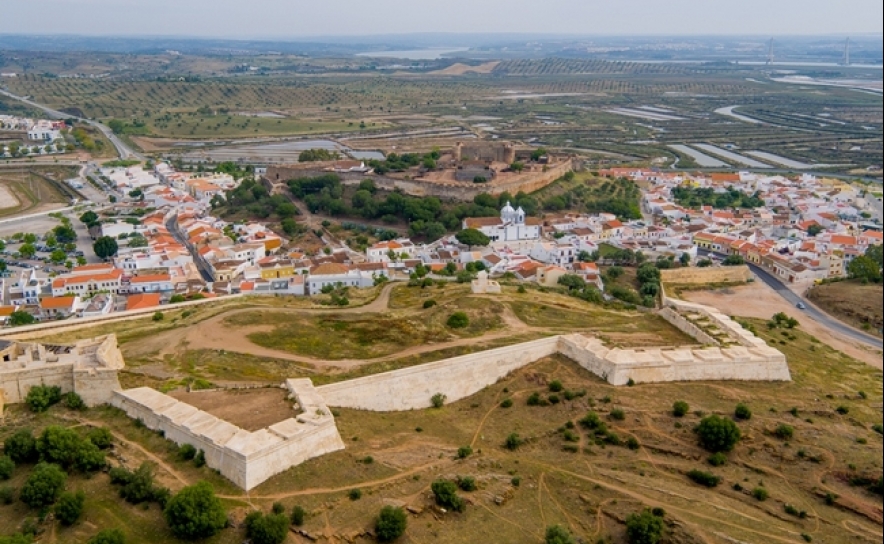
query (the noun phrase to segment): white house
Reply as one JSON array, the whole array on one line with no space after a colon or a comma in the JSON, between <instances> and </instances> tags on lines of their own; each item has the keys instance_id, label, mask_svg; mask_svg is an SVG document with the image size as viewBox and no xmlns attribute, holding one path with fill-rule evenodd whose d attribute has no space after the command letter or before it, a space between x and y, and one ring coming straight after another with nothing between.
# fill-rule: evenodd
<instances>
[{"instance_id":1,"label":"white house","mask_svg":"<svg viewBox=\"0 0 884 544\"><path fill-rule=\"evenodd\" d=\"M562 240L557 241L540 241L535 243L529 254L530 257L541 262L566 267L575 261L580 250L576 246L569 242Z\"/></svg>"},{"instance_id":2,"label":"white house","mask_svg":"<svg viewBox=\"0 0 884 544\"><path fill-rule=\"evenodd\" d=\"M169 292L174 290L174 286L171 275L167 274L152 274L132 277L129 281L128 293L146 293Z\"/></svg>"},{"instance_id":3,"label":"white house","mask_svg":"<svg viewBox=\"0 0 884 544\"><path fill-rule=\"evenodd\" d=\"M541 231L540 222L535 218L526 218L525 211L520 207L514 210L508 201L501 211L500 218L467 218L463 220L462 228L466 229L473 228L479 230L494 242L511 242L540 239Z\"/></svg>"},{"instance_id":4,"label":"white house","mask_svg":"<svg viewBox=\"0 0 884 544\"><path fill-rule=\"evenodd\" d=\"M311 269L310 273L307 278L307 294L312 295L320 293L323 287L332 286L363 288L372 287L374 284L374 276L371 272L352 269L346 265L335 263L324 263Z\"/></svg>"}]
</instances>

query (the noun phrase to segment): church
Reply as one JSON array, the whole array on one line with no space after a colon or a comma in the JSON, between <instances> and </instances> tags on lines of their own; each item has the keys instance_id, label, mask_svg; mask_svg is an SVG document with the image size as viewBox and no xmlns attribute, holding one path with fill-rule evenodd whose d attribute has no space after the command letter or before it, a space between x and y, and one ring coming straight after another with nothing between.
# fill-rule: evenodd
<instances>
[{"instance_id":1,"label":"church","mask_svg":"<svg viewBox=\"0 0 884 544\"><path fill-rule=\"evenodd\" d=\"M489 217L467 218L463 220L462 227L466 229L470 228L477 229L490 238L492 242L513 242L535 240L540 239L541 231L540 221L535 218L527 218L523 208L514 209L508 201L501 211L499 218Z\"/></svg>"}]
</instances>

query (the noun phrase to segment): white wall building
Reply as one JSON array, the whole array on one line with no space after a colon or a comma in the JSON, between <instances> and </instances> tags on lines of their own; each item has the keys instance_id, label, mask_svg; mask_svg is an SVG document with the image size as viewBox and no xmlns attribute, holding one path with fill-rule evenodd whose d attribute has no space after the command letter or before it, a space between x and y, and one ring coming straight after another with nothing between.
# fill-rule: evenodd
<instances>
[{"instance_id":1,"label":"white wall building","mask_svg":"<svg viewBox=\"0 0 884 544\"><path fill-rule=\"evenodd\" d=\"M463 229L475 228L490 238L492 242L514 242L540 239L541 231L540 222L534 218L527 218L523 208L514 209L508 201L501 211L500 218L465 218L462 225Z\"/></svg>"}]
</instances>

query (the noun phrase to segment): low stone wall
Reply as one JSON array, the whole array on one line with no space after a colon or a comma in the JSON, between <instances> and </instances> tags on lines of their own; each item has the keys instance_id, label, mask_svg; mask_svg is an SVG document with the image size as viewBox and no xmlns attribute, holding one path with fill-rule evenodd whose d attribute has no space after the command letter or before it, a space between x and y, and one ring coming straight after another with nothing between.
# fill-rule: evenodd
<instances>
[{"instance_id":1,"label":"low stone wall","mask_svg":"<svg viewBox=\"0 0 884 544\"><path fill-rule=\"evenodd\" d=\"M343 407L377 411L391 411L421 409L431 406L431 397L438 393L445 394L448 403L467 397L496 382L511 372L540 359L555 354L558 350L558 337L554 336L524 343L451 358L407 368L318 387L317 391L330 406Z\"/></svg>"},{"instance_id":2,"label":"low stone wall","mask_svg":"<svg viewBox=\"0 0 884 544\"><path fill-rule=\"evenodd\" d=\"M126 412L129 417L140 420L149 428L163 432L165 437L180 445L186 443L204 451L207 465L217 470L239 487L249 490L276 474L311 458L345 448L329 410L316 409L254 432L247 431L187 404L149 388L144 387L113 393L110 403ZM299 382L289 388L297 397L302 405L317 397L309 380L289 380Z\"/></svg>"},{"instance_id":3,"label":"low stone wall","mask_svg":"<svg viewBox=\"0 0 884 544\"><path fill-rule=\"evenodd\" d=\"M745 265L737 266L699 267L687 267L675 269L668 269L660 270L662 282L676 284L697 284L730 283L747 282L752 276L749 267Z\"/></svg>"},{"instance_id":4,"label":"low stone wall","mask_svg":"<svg viewBox=\"0 0 884 544\"><path fill-rule=\"evenodd\" d=\"M717 345L720 343L676 311L669 307L665 307L657 313L665 320L681 331L693 337L703 344L712 345Z\"/></svg>"},{"instance_id":5,"label":"low stone wall","mask_svg":"<svg viewBox=\"0 0 884 544\"><path fill-rule=\"evenodd\" d=\"M23 403L31 387L43 385L59 387L63 393L74 391L73 365L69 363L47 363L13 370L8 370L0 373L0 391L6 404Z\"/></svg>"}]
</instances>

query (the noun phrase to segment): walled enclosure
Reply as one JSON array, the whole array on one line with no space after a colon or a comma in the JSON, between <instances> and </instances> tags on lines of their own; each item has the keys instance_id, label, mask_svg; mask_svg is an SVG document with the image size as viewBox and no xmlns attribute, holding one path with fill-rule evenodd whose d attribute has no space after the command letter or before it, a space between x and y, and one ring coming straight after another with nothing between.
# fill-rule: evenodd
<instances>
[{"instance_id":1,"label":"walled enclosure","mask_svg":"<svg viewBox=\"0 0 884 544\"><path fill-rule=\"evenodd\" d=\"M273 476L305 461L344 448L331 413L308 379L286 380L286 387L303 410L301 414L255 432L249 432L185 403L146 387L115 392L109 403L127 412L128 417L142 420L148 428L164 432L165 437L180 445L186 443L204 451L207 465L217 470L236 485L248 491Z\"/></svg>"},{"instance_id":2,"label":"walled enclosure","mask_svg":"<svg viewBox=\"0 0 884 544\"><path fill-rule=\"evenodd\" d=\"M116 372L125 365L114 334L80 341L70 345L54 345L9 341L2 341L10 344L3 351L8 360L0 361L0 403L19 403L24 401L31 387L40 385L60 387L62 393L75 392L80 395L88 407L109 402L113 391L121 389Z\"/></svg>"},{"instance_id":3,"label":"walled enclosure","mask_svg":"<svg viewBox=\"0 0 884 544\"><path fill-rule=\"evenodd\" d=\"M747 265L740 265L739 266L699 267L687 267L675 269L666 269L660 270L662 283L667 284L699 284L722 283L746 283L752 276L751 271Z\"/></svg>"}]
</instances>

